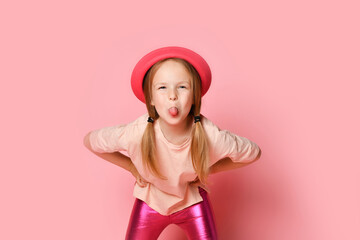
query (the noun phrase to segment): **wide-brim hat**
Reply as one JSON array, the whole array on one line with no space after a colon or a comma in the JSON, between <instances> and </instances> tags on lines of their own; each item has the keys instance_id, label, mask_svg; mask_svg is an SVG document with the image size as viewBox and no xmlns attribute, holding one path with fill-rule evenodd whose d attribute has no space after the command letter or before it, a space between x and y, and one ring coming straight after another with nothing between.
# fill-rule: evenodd
<instances>
[{"instance_id":1,"label":"wide-brim hat","mask_svg":"<svg viewBox=\"0 0 360 240\"><path fill-rule=\"evenodd\" d=\"M201 94L203 97L208 90L210 86L211 82L211 71L209 66L205 60L198 54L191 50L183 47L173 46L169 46L167 47L163 47L152 51L144 56L139 61L135 66L132 73L131 80L131 86L134 93L136 97L140 100L145 103L145 97L143 91L143 82L146 72L157 62L164 59L174 57L183 59L189 62L196 69L199 74L201 81Z\"/></svg>"}]
</instances>

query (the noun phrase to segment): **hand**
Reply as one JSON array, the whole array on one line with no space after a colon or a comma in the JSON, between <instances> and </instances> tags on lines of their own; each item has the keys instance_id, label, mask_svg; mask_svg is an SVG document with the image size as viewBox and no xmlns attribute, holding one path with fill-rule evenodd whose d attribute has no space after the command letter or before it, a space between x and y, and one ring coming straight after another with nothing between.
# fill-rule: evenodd
<instances>
[{"instance_id":1,"label":"hand","mask_svg":"<svg viewBox=\"0 0 360 240\"><path fill-rule=\"evenodd\" d=\"M194 180L189 183L192 184L199 185L201 183L198 177L198 175Z\"/></svg>"},{"instance_id":2,"label":"hand","mask_svg":"<svg viewBox=\"0 0 360 240\"><path fill-rule=\"evenodd\" d=\"M193 181L189 182L190 185L194 185L198 187L200 187L207 191L208 192L210 192L210 190L208 186L202 183L201 182L198 177L198 175Z\"/></svg>"},{"instance_id":3,"label":"hand","mask_svg":"<svg viewBox=\"0 0 360 240\"><path fill-rule=\"evenodd\" d=\"M134 164L131 164L130 170L131 174L135 177L136 181L140 187L146 187L148 183L148 182L144 180L137 170Z\"/></svg>"}]
</instances>

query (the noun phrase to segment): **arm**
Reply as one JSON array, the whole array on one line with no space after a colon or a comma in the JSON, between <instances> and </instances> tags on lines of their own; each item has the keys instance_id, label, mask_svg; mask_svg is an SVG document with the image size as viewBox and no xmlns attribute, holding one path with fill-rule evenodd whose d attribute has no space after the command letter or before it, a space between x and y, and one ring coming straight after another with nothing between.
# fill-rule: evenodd
<instances>
[{"instance_id":1,"label":"arm","mask_svg":"<svg viewBox=\"0 0 360 240\"><path fill-rule=\"evenodd\" d=\"M243 167L252 163L260 158L261 154L261 148L256 158L251 162L241 163L243 162L234 162L228 157L222 159L218 161L210 167L209 171L209 175L217 173L222 171L226 171L238 168ZM206 186L201 184L201 183L197 176L195 180L190 183L193 184L200 184L201 187L205 189L209 189Z\"/></svg>"},{"instance_id":2,"label":"arm","mask_svg":"<svg viewBox=\"0 0 360 240\"><path fill-rule=\"evenodd\" d=\"M238 168L243 167L252 163L260 158L261 154L261 148L260 151L256 158L251 162L244 163L238 162L234 162L229 158L224 158L218 161L213 165L210 168L210 174L212 174L217 173L222 171L226 171Z\"/></svg>"},{"instance_id":3,"label":"arm","mask_svg":"<svg viewBox=\"0 0 360 240\"><path fill-rule=\"evenodd\" d=\"M132 162L131 162L130 158L119 152L107 153L100 153L93 151L90 144L89 135L91 133L88 133L84 138L84 143L85 147L91 151L93 153L101 158L102 158L114 164L123 168L128 171L132 170L131 169Z\"/></svg>"},{"instance_id":4,"label":"arm","mask_svg":"<svg viewBox=\"0 0 360 240\"><path fill-rule=\"evenodd\" d=\"M90 144L89 136L89 132L84 138L84 143L85 147L91 151L93 153L101 158L106 160L118 166L119 166L128 171L135 177L140 185L141 186L145 181L142 179L135 166L132 162L130 158L119 152L107 153L100 153L93 151Z\"/></svg>"}]
</instances>

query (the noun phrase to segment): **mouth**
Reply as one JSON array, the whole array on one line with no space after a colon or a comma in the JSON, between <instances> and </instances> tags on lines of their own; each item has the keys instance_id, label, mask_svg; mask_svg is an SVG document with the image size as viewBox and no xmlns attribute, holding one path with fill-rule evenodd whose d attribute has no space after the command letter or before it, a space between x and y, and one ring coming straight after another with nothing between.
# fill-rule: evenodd
<instances>
[{"instance_id":1,"label":"mouth","mask_svg":"<svg viewBox=\"0 0 360 240\"><path fill-rule=\"evenodd\" d=\"M172 107L168 109L170 115L174 117L177 116L179 111L177 107Z\"/></svg>"}]
</instances>

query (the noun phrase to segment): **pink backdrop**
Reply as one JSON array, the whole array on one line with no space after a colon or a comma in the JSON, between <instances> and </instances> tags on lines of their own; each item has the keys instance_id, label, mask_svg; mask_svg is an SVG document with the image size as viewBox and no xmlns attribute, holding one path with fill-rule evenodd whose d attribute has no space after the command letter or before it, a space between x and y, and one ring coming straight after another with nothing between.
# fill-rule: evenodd
<instances>
[{"instance_id":1,"label":"pink backdrop","mask_svg":"<svg viewBox=\"0 0 360 240\"><path fill-rule=\"evenodd\" d=\"M0 239L95 239L123 239L134 199L132 192L134 181L130 173L95 156L82 145L83 138L88 131L113 124L128 122L146 112L145 106L131 93L130 80L132 68L145 53L162 46L177 45L192 49L200 54L208 61L213 73L213 83L203 102L202 113L221 127L253 140L262 148L263 156L258 162L243 168L212 175L211 196L220 239L269 240L340 239L353 240L360 239L360 222L359 93L360 67L359 5L354 1L176 1L77 1L8 1L0 4L0 58L1 100ZM184 233L173 224L162 233L161 239L186 239Z\"/></svg>"}]
</instances>

